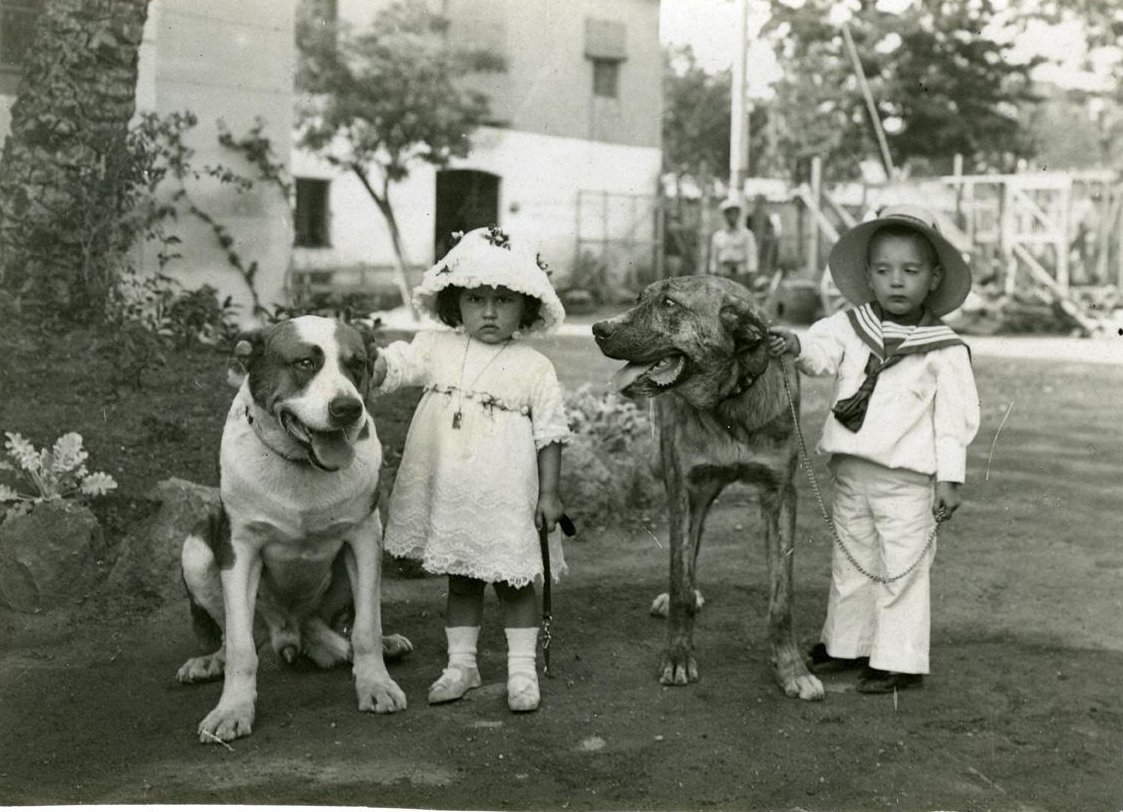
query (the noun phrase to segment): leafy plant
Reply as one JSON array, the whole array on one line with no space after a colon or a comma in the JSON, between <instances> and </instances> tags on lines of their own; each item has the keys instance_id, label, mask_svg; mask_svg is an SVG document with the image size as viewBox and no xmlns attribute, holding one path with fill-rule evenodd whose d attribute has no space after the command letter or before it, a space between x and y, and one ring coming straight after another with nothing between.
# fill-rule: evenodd
<instances>
[{"instance_id":1,"label":"leafy plant","mask_svg":"<svg viewBox=\"0 0 1123 812\"><path fill-rule=\"evenodd\" d=\"M565 405L570 427L575 434L592 436L604 452L613 454L624 451L635 441L651 434L652 428L647 415L632 401L625 399L613 392L596 392L587 383L568 396Z\"/></svg>"},{"instance_id":2,"label":"leafy plant","mask_svg":"<svg viewBox=\"0 0 1123 812\"><path fill-rule=\"evenodd\" d=\"M642 408L613 392L598 392L586 384L568 395L565 402L567 416L573 436L563 455L561 493L567 511L581 524L591 523L595 525L629 520L656 502L660 489L654 466L659 454L649 418Z\"/></svg>"},{"instance_id":3,"label":"leafy plant","mask_svg":"<svg viewBox=\"0 0 1123 812\"><path fill-rule=\"evenodd\" d=\"M113 477L103 472L89 472L85 463L88 457L80 434L72 432L58 438L51 449L44 448L40 450L18 433L5 432L7 459L0 459L0 472L15 473L18 484L31 485L32 492L24 493L9 485L0 484L0 506L7 515L19 515L29 512L34 505L49 501L81 500L106 494L118 486Z\"/></svg>"}]
</instances>

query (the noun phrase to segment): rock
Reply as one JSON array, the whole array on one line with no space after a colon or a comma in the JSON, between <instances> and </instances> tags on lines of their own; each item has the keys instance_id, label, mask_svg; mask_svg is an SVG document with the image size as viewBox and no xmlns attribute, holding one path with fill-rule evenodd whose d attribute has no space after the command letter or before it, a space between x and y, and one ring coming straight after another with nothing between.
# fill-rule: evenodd
<instances>
[{"instance_id":1,"label":"rock","mask_svg":"<svg viewBox=\"0 0 1123 812\"><path fill-rule=\"evenodd\" d=\"M0 600L11 609L22 612L40 612L63 605L87 593L98 579L97 558L102 546L102 532L96 518L87 507L72 502L49 501L37 504L29 514L9 517L0 527Z\"/></svg>"},{"instance_id":2,"label":"rock","mask_svg":"<svg viewBox=\"0 0 1123 812\"><path fill-rule=\"evenodd\" d=\"M184 597L180 559L183 542L187 535L220 504L218 489L175 478L158 483L147 497L161 504L158 510L122 541L119 555L107 581L107 589L132 597L164 602Z\"/></svg>"}]
</instances>

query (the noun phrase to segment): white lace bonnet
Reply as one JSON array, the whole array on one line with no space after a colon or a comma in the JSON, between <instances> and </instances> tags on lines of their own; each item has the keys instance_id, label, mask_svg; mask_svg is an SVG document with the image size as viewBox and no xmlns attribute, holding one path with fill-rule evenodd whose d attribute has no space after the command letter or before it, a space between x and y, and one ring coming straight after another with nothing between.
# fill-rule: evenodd
<instances>
[{"instance_id":1,"label":"white lace bonnet","mask_svg":"<svg viewBox=\"0 0 1123 812\"><path fill-rule=\"evenodd\" d=\"M447 287L473 288L483 286L501 286L537 299L541 304L538 319L522 332L549 332L565 319L564 309L550 281L546 264L526 247L513 245L508 235L496 226L476 229L461 235L451 250L425 273L413 296L414 306L437 319L436 296Z\"/></svg>"}]
</instances>

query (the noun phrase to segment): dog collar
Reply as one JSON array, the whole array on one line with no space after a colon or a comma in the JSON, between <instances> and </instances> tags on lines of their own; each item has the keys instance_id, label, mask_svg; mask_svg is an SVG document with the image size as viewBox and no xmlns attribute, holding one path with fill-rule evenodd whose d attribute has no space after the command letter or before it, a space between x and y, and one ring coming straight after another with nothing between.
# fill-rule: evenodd
<instances>
[{"instance_id":1,"label":"dog collar","mask_svg":"<svg viewBox=\"0 0 1123 812\"><path fill-rule=\"evenodd\" d=\"M311 462L306 458L298 458L289 456L278 449L267 440L257 421L253 417L250 406L248 404L245 408L245 415L247 422L260 442L273 453L286 460L295 464L311 467Z\"/></svg>"}]
</instances>

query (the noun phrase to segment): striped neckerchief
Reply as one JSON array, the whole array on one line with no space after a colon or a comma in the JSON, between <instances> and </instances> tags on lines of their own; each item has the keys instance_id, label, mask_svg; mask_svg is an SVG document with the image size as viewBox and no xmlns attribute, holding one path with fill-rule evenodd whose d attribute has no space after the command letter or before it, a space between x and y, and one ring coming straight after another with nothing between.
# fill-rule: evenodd
<instances>
[{"instance_id":1,"label":"striped neckerchief","mask_svg":"<svg viewBox=\"0 0 1123 812\"><path fill-rule=\"evenodd\" d=\"M892 356L927 352L931 350L965 343L956 333L928 310L924 310L917 325L903 325L885 320L882 309L878 304L870 302L848 311L848 317L852 327L878 360L882 362Z\"/></svg>"},{"instance_id":2,"label":"striped neckerchief","mask_svg":"<svg viewBox=\"0 0 1123 812\"><path fill-rule=\"evenodd\" d=\"M857 432L863 424L870 396L881 373L910 354L921 354L936 349L964 344L958 335L925 308L917 325L903 325L890 321L884 321L882 309L875 303L866 303L848 312L848 318L854 330L871 351L865 370L866 376L854 395L838 401L831 410L845 428Z\"/></svg>"}]
</instances>

